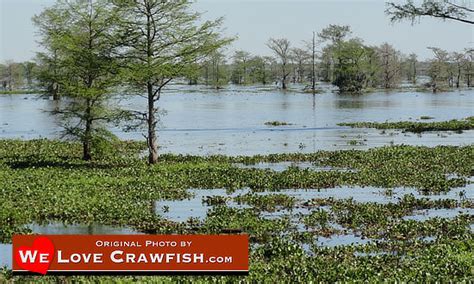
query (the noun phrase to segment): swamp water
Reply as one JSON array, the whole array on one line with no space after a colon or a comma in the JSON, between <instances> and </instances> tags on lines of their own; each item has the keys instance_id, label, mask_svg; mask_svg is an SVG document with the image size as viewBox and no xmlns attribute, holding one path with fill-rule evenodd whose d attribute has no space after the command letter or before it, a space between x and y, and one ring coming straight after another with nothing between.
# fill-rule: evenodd
<instances>
[{"instance_id":1,"label":"swamp water","mask_svg":"<svg viewBox=\"0 0 474 284\"><path fill-rule=\"evenodd\" d=\"M163 200L155 202L156 214L175 222L186 222L191 218L203 221L206 217L208 212L214 206L205 201L219 196L226 206L234 208L253 208L246 204L237 203L234 199L240 196L248 194L263 195L282 194L297 199L296 206L290 209L278 207L274 210L269 211L261 210L260 217L268 219L277 219L288 216L292 223L300 232L308 230L301 222L301 216L309 215L312 211L321 209L329 211L329 207L320 207L306 206L305 203L315 199L332 198L336 200L352 199L354 202L363 203L371 202L380 204L397 203L406 195L410 194L417 198L426 198L430 200L451 199L459 200L464 199L473 199L473 184L469 184L467 187L457 188L445 193L426 195L421 194L417 190L409 188L394 188L389 190L375 187L346 186L333 188L319 189L292 189L258 192L247 188L229 192L224 189L189 189L190 198L182 200ZM411 219L421 221L434 217L453 218L461 214L474 215L474 209L454 208L450 209L437 209L421 210L403 218L407 220ZM359 237L348 235L336 235L321 240L321 245L342 245L350 241L356 244ZM339 224L333 224L336 228Z\"/></svg>"},{"instance_id":2,"label":"swamp water","mask_svg":"<svg viewBox=\"0 0 474 284\"><path fill-rule=\"evenodd\" d=\"M340 95L332 92L330 87L323 86L325 92L315 95L293 92L283 92L267 88L230 86L226 89L218 91L197 87L175 85L160 99L159 107L168 113L161 117L161 127L158 134L162 152L202 155L216 154L231 155L245 155L300 152L313 152L317 150L362 149L394 144L427 145L465 145L474 142L474 131L465 131L461 134L451 133L424 133L420 135L393 130L383 132L375 129L353 129L336 125L343 122L372 121L380 122L389 121L416 121L422 116L434 117L433 121L459 119L474 115L474 90L465 90L434 94L429 93L401 92L377 92L358 96L350 95ZM60 103L34 95L0 95L0 138L16 138L29 139L41 137L54 138L59 137L60 129L55 118L47 112L56 109ZM117 104L132 110L143 109L146 102L143 98L136 96L116 96ZM112 129L121 139L143 139L141 132L124 132L119 129ZM280 121L290 123L292 125L272 127L264 124L270 121Z\"/></svg>"},{"instance_id":3,"label":"swamp water","mask_svg":"<svg viewBox=\"0 0 474 284\"><path fill-rule=\"evenodd\" d=\"M13 267L12 266L12 245L10 244L4 244L0 243L0 267L2 267L6 266L9 268Z\"/></svg>"}]
</instances>

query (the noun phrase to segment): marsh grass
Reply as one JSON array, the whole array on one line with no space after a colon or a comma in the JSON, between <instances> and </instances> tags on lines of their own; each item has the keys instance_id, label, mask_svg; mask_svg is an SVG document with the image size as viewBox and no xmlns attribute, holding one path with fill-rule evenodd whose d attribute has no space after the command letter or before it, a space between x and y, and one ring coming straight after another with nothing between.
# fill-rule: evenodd
<instances>
[{"instance_id":1,"label":"marsh grass","mask_svg":"<svg viewBox=\"0 0 474 284\"><path fill-rule=\"evenodd\" d=\"M348 126L354 128L365 128L388 129L401 129L407 132L419 133L433 131L454 131L460 133L464 130L469 130L474 129L474 117L470 117L460 120L455 120L435 122L415 122L411 121L393 122L385 122L381 123L373 122L366 122L344 123L338 123L339 126ZM423 117L419 119L432 119L429 117Z\"/></svg>"},{"instance_id":2,"label":"marsh grass","mask_svg":"<svg viewBox=\"0 0 474 284\"><path fill-rule=\"evenodd\" d=\"M291 123L280 121L269 121L264 123L267 126L288 126L293 124Z\"/></svg>"}]
</instances>

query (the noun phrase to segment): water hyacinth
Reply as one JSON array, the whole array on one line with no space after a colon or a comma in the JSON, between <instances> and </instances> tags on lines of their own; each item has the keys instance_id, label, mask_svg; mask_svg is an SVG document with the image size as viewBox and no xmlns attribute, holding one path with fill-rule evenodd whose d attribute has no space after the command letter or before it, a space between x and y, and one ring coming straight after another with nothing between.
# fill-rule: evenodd
<instances>
[{"instance_id":1,"label":"water hyacinth","mask_svg":"<svg viewBox=\"0 0 474 284\"><path fill-rule=\"evenodd\" d=\"M41 225L55 224L60 231L62 225L84 224L93 230L97 225L128 229L140 233L185 233L190 234L249 233L251 242L250 274L246 276L204 276L197 278L203 281L277 281L283 277L295 280L334 281L346 279L379 281L388 279L409 281L424 279L466 280L472 278L472 270L468 269L472 257L473 235L471 227L474 222L471 179L473 155L473 146L441 146L432 148L416 146L390 146L367 150L321 151L310 154L280 154L264 156L204 156L162 155L159 163L150 167L140 155L146 145L136 142L119 142L115 148L117 154L107 153L91 162L82 161L80 144L47 140L0 140L0 182L2 205L0 212L0 236L3 243L8 243L12 234L40 232ZM200 206L206 206L207 211L203 219L190 219L179 222L169 220L156 210L161 201L190 198L189 189L227 189L227 196L220 191L207 190ZM357 187L371 186L385 190L386 203L356 201L350 197ZM239 164L310 162L314 167L291 166L277 171L267 168L240 167ZM305 198L305 194L298 194L298 189L316 193L320 190L332 191L335 187L347 189L337 191L341 198ZM72 277L70 281L91 281L113 279L128 282L132 278ZM179 281L187 278L174 276L170 277L139 277L140 281ZM432 215L429 210L443 210L450 213L448 217ZM13 279L8 269L3 270L0 279ZM453 265L446 267L439 255L449 258ZM30 279L47 282L56 281L55 277ZM448 193L466 185L465 189L456 194ZM418 214L427 214L425 218L414 219Z\"/></svg>"}]
</instances>

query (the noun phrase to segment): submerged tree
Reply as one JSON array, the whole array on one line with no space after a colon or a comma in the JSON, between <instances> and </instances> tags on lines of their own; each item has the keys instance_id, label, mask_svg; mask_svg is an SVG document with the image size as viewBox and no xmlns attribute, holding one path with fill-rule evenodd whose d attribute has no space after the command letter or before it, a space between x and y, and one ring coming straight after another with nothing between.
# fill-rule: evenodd
<instances>
[{"instance_id":1,"label":"submerged tree","mask_svg":"<svg viewBox=\"0 0 474 284\"><path fill-rule=\"evenodd\" d=\"M418 63L416 54L413 53L408 56L405 61L407 81L408 79L412 84L416 84L417 80L417 63Z\"/></svg>"},{"instance_id":2,"label":"submerged tree","mask_svg":"<svg viewBox=\"0 0 474 284\"><path fill-rule=\"evenodd\" d=\"M3 88L9 91L11 91L21 86L22 84L23 78L22 65L19 63L15 62L11 60L7 60L4 67L3 67L1 71L0 78L1 79Z\"/></svg>"},{"instance_id":3,"label":"submerged tree","mask_svg":"<svg viewBox=\"0 0 474 284\"><path fill-rule=\"evenodd\" d=\"M239 50L234 53L233 57L232 70L232 82L235 84L245 84L250 83L249 80L249 62L251 59L251 54L245 51Z\"/></svg>"},{"instance_id":4,"label":"submerged tree","mask_svg":"<svg viewBox=\"0 0 474 284\"><path fill-rule=\"evenodd\" d=\"M316 48L317 45L316 40L316 34L317 33L313 32L312 40L311 41L308 45L309 53L311 61L311 89L313 93L314 94L316 90L316 75L317 77L316 70L316 56L317 58L316 51L317 53Z\"/></svg>"},{"instance_id":5,"label":"submerged tree","mask_svg":"<svg viewBox=\"0 0 474 284\"><path fill-rule=\"evenodd\" d=\"M393 22L399 21L407 19L414 23L416 19L421 17L426 16L447 20L452 20L474 25L473 15L474 17L474 9L470 1L440 0L425 0L419 5L415 4L413 0L409 0L404 3L388 2L386 12L391 18L392 23Z\"/></svg>"},{"instance_id":6,"label":"submerged tree","mask_svg":"<svg viewBox=\"0 0 474 284\"><path fill-rule=\"evenodd\" d=\"M197 85L199 81L200 77L201 66L202 62L191 63L185 70L183 76L188 81L188 85Z\"/></svg>"},{"instance_id":7,"label":"submerged tree","mask_svg":"<svg viewBox=\"0 0 474 284\"><path fill-rule=\"evenodd\" d=\"M474 58L474 49L467 49L466 51L465 49L463 69L465 80L467 87L471 87L472 85L472 78L474 75L474 62L473 64Z\"/></svg>"},{"instance_id":8,"label":"submerged tree","mask_svg":"<svg viewBox=\"0 0 474 284\"><path fill-rule=\"evenodd\" d=\"M435 58L431 60L429 66L428 73L431 78L431 86L434 93L435 93L442 87L448 83L447 81L449 77L449 66L448 62L449 60L449 56L448 52L439 48L429 47L429 49L433 51Z\"/></svg>"},{"instance_id":9,"label":"submerged tree","mask_svg":"<svg viewBox=\"0 0 474 284\"><path fill-rule=\"evenodd\" d=\"M290 45L290 40L283 38L279 39L275 39L272 38L268 41L267 45L275 54L278 57L280 66L280 78L282 89L285 90L287 89L287 83L288 77L290 73L290 68L289 68L291 52Z\"/></svg>"},{"instance_id":10,"label":"submerged tree","mask_svg":"<svg viewBox=\"0 0 474 284\"><path fill-rule=\"evenodd\" d=\"M395 87L398 83L400 78L401 68L400 52L398 51L392 46L387 43L383 43L377 50L377 53L379 61L380 67L380 78L381 84L383 88L387 89Z\"/></svg>"},{"instance_id":11,"label":"submerged tree","mask_svg":"<svg viewBox=\"0 0 474 284\"><path fill-rule=\"evenodd\" d=\"M216 90L220 89L227 84L229 80L228 75L225 56L221 50L216 50L204 58L200 64L201 77L202 77L206 86L210 86Z\"/></svg>"},{"instance_id":12,"label":"submerged tree","mask_svg":"<svg viewBox=\"0 0 474 284\"><path fill-rule=\"evenodd\" d=\"M298 83L302 83L305 78L305 74L306 70L305 69L308 62L308 60L310 56L306 50L301 48L294 48L292 49L291 50L292 56L295 66L295 76L294 81Z\"/></svg>"},{"instance_id":13,"label":"submerged tree","mask_svg":"<svg viewBox=\"0 0 474 284\"><path fill-rule=\"evenodd\" d=\"M270 72L267 69L268 64L266 58L261 56L254 56L249 60L248 65L248 73L249 81L252 83L259 83L264 85L268 83L269 79Z\"/></svg>"},{"instance_id":14,"label":"submerged tree","mask_svg":"<svg viewBox=\"0 0 474 284\"><path fill-rule=\"evenodd\" d=\"M119 112L110 109L107 101L111 89L116 83L114 73L117 68L112 54L113 44L110 35L115 27L116 18L109 8L106 0L87 1L81 0L73 1L60 1L55 5L47 9L40 15L35 18L35 22L41 27L48 24L43 21L49 21L50 17L43 17L42 15L53 15L61 18L62 26L60 32L49 32L43 35L42 45L49 50L55 50L62 55L58 63L62 71L54 76L60 86L63 94L69 98L65 107L53 112L62 118L61 123L65 130L65 135L80 140L83 145L83 160L92 160L93 153L101 143L113 137L111 133L106 130L104 123L111 122L119 117Z\"/></svg>"},{"instance_id":15,"label":"submerged tree","mask_svg":"<svg viewBox=\"0 0 474 284\"><path fill-rule=\"evenodd\" d=\"M329 82L334 81L334 67L335 61L334 54L334 50L338 48L338 45L349 37L352 33L352 32L349 26L329 25L320 32L318 34L320 41L327 44L322 50L321 61L322 76L324 81Z\"/></svg>"},{"instance_id":16,"label":"submerged tree","mask_svg":"<svg viewBox=\"0 0 474 284\"><path fill-rule=\"evenodd\" d=\"M203 58L196 63L187 66L194 66L199 67L195 71L197 72L197 76L204 85L209 86L217 90L221 88L228 83L229 79L228 70L229 69L226 63L226 58L224 54L222 49L214 51Z\"/></svg>"},{"instance_id":17,"label":"submerged tree","mask_svg":"<svg viewBox=\"0 0 474 284\"><path fill-rule=\"evenodd\" d=\"M334 79L333 84L338 87L341 92L354 93L359 93L366 87L372 84L372 76L376 73L372 70L375 66L373 59L375 53L372 48L366 46L356 39L353 39L348 41L343 41L338 44L334 51L335 64L334 73Z\"/></svg>"},{"instance_id":18,"label":"submerged tree","mask_svg":"<svg viewBox=\"0 0 474 284\"><path fill-rule=\"evenodd\" d=\"M463 69L465 62L465 56L463 53L459 52L454 52L450 55L452 62L452 70L453 75L452 82L456 87L456 88L460 88L461 82L461 78L463 74Z\"/></svg>"},{"instance_id":19,"label":"submerged tree","mask_svg":"<svg viewBox=\"0 0 474 284\"><path fill-rule=\"evenodd\" d=\"M209 74L210 84L216 90L221 88L228 83L228 76L225 64L226 60L224 54L220 50L216 50L209 55L208 63L210 66Z\"/></svg>"},{"instance_id":20,"label":"submerged tree","mask_svg":"<svg viewBox=\"0 0 474 284\"><path fill-rule=\"evenodd\" d=\"M121 15L120 26L122 49L121 55L124 67L123 77L130 86L140 94L144 93L147 101L147 111L137 112L137 118L145 120L147 127L147 133L146 137L149 151L149 164L158 162L157 121L157 109L156 104L160 98L164 87L176 78L182 76L187 66L210 54L230 40L219 38L219 31L221 20L200 22L200 14L190 11L191 1L134 0L112 0Z\"/></svg>"},{"instance_id":21,"label":"submerged tree","mask_svg":"<svg viewBox=\"0 0 474 284\"><path fill-rule=\"evenodd\" d=\"M31 88L33 83L33 80L36 74L37 68L37 64L34 62L28 61L23 63L24 75L26 82L28 88Z\"/></svg>"},{"instance_id":22,"label":"submerged tree","mask_svg":"<svg viewBox=\"0 0 474 284\"><path fill-rule=\"evenodd\" d=\"M5 65L0 63L0 87L4 90L8 89L7 88L7 82L4 77L4 75L6 71L6 67Z\"/></svg>"}]
</instances>

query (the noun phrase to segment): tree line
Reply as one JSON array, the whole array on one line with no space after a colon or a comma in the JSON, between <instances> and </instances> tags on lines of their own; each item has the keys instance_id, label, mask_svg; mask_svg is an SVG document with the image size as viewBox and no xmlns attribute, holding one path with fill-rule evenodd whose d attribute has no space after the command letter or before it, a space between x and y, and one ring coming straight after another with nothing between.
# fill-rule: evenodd
<instances>
[{"instance_id":1,"label":"tree line","mask_svg":"<svg viewBox=\"0 0 474 284\"><path fill-rule=\"evenodd\" d=\"M240 50L233 53L227 60L221 51L217 51L207 60L195 66L201 71L188 78L189 84L204 84L219 88L228 83L240 85L257 84L278 84L280 88L287 89L290 83L304 84L307 91L315 91L315 81L331 82L343 92L358 93L366 89L377 88L391 89L399 87L402 81L407 81L413 84L417 84L417 78L421 75L429 76L432 80L426 83L426 87L430 87L434 92L451 87L472 86L474 50L470 49L465 49L458 52L448 52L439 48L429 47L433 53L433 58L427 61L419 61L416 54L405 55L387 42L379 46L368 46L362 39L353 37L349 26L330 25L318 33L316 37L304 42L302 46L293 46L289 40L284 38L270 39L267 44L268 48L273 52L274 56L259 56Z\"/></svg>"},{"instance_id":2,"label":"tree line","mask_svg":"<svg viewBox=\"0 0 474 284\"><path fill-rule=\"evenodd\" d=\"M203 84L218 89L228 84L243 85L277 85L282 89L287 89L290 84L303 84L306 91L316 91L316 81L329 82L340 88L340 92L358 93L368 89L378 88L391 89L399 87L403 81L416 85L419 76L429 76L430 82L424 82L424 86L431 88L433 92L449 88L471 87L473 83L474 65L474 50L467 48L461 51L451 52L435 47L428 47L432 52L432 59L420 62L416 54L404 54L388 43L384 43L379 46L367 46L361 38L353 37L349 26L329 25L299 46L293 46L289 40L284 38L268 39L267 46L274 56L255 55L243 50L238 50L229 56L225 55L225 46L217 48L208 54L189 62L178 76L191 85ZM0 66L3 89L10 90L21 87L31 88L33 80L54 97L58 95L56 78L60 72L55 63L57 55L52 50L49 55L39 54L35 62L16 63L8 62Z\"/></svg>"}]
</instances>

